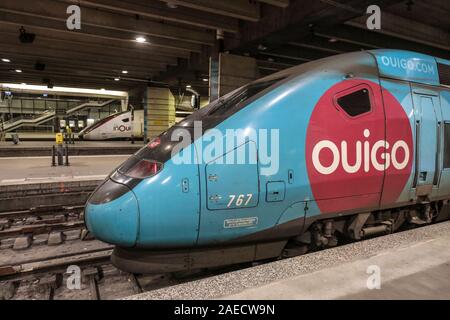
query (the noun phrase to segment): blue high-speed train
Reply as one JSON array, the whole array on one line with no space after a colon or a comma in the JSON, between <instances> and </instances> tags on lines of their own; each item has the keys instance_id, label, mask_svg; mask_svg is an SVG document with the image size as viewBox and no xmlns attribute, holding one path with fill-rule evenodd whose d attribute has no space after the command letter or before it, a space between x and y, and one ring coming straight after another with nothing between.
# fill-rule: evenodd
<instances>
[{"instance_id":1,"label":"blue high-speed train","mask_svg":"<svg viewBox=\"0 0 450 320\"><path fill-rule=\"evenodd\" d=\"M118 268L137 273L171 272L297 255L311 250L333 246L343 237L357 240L374 235L391 233L407 224L418 225L449 219L450 213L450 61L416 53L397 50L376 50L339 55L301 65L253 82L232 92L195 113L154 139L114 171L93 193L86 205L85 220L87 227L98 239L116 245L111 259Z\"/></svg>"}]
</instances>

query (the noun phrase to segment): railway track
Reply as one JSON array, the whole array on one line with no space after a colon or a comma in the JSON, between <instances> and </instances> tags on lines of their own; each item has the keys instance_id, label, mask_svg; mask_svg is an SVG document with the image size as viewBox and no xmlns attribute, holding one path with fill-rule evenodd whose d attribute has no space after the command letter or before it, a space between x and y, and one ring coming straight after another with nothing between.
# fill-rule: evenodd
<instances>
[{"instance_id":1,"label":"railway track","mask_svg":"<svg viewBox=\"0 0 450 320\"><path fill-rule=\"evenodd\" d=\"M195 273L182 274L136 275L119 270L110 263L110 257L113 247L109 245L96 240L83 241L80 239L52 247L46 246L37 246L24 251L15 251L11 249L0 251L0 299L13 299L17 300L30 299L52 300L57 299L89 299L96 300L117 299L140 293L158 289L252 266L255 264L250 263L206 270L200 270ZM80 287L71 287L73 271L74 266L79 271ZM346 241L339 245L344 245L355 241ZM266 263L270 261L256 263L259 264Z\"/></svg>"},{"instance_id":2,"label":"railway track","mask_svg":"<svg viewBox=\"0 0 450 320\"><path fill-rule=\"evenodd\" d=\"M83 241L79 240L74 242L56 247L49 253L43 246L28 250L28 254L16 254L5 263L5 255L0 254L0 299L12 299L16 300L29 299L51 300L58 299L88 299L97 300L122 298L128 296L177 284L211 275L211 271L198 273L187 276L176 277L170 274L148 275L136 275L119 270L110 263L110 257L113 247L97 240ZM76 286L76 281L74 277L79 277L79 287Z\"/></svg>"},{"instance_id":3,"label":"railway track","mask_svg":"<svg viewBox=\"0 0 450 320\"><path fill-rule=\"evenodd\" d=\"M58 244L64 241L67 236L70 238L84 237L87 233L82 231L84 227L83 216L84 205L70 206L51 205L53 206L42 206L25 210L0 212L0 250L12 247L16 249L25 249L35 244ZM76 235L79 230L79 236Z\"/></svg>"},{"instance_id":4,"label":"railway track","mask_svg":"<svg viewBox=\"0 0 450 320\"><path fill-rule=\"evenodd\" d=\"M200 270L194 274L186 274L136 275L121 271L114 267L109 261L113 246L103 243L87 235L83 220L83 211L84 205L70 205L72 206L55 205L41 206L25 210L5 211L0 213L0 299L115 299L198 279L251 266L251 263L206 270ZM76 270L79 278L79 287L74 288L69 285L73 279ZM340 241L340 245L345 245L353 240ZM407 229L414 227L410 225Z\"/></svg>"},{"instance_id":5,"label":"railway track","mask_svg":"<svg viewBox=\"0 0 450 320\"><path fill-rule=\"evenodd\" d=\"M85 228L83 218L83 204L72 206L50 205L37 207L26 210L17 210L0 212L0 299L40 299L44 300L63 299L114 299L187 281L187 278L177 279L170 275L136 275L120 271L109 262L113 247L90 237ZM71 267L79 268L80 287L72 288L67 285L71 280ZM55 237L58 241L54 242Z\"/></svg>"}]
</instances>

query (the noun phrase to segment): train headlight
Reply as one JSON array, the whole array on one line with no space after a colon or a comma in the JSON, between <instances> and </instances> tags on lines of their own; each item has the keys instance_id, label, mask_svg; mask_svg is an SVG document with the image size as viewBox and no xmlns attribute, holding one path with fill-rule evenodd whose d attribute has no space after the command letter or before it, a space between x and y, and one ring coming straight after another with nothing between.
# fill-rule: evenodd
<instances>
[{"instance_id":1,"label":"train headlight","mask_svg":"<svg viewBox=\"0 0 450 320\"><path fill-rule=\"evenodd\" d=\"M150 160L142 159L124 173L127 176L140 179L147 178L157 174L157 173L161 171L163 164L152 160Z\"/></svg>"}]
</instances>

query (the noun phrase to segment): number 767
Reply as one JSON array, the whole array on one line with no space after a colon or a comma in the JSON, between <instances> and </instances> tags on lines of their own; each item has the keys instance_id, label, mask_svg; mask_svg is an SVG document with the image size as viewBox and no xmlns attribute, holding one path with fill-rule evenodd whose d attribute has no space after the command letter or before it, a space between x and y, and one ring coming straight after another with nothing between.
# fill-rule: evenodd
<instances>
[{"instance_id":1,"label":"number 767","mask_svg":"<svg viewBox=\"0 0 450 320\"><path fill-rule=\"evenodd\" d=\"M233 203L238 207L243 206L247 206L251 200L253 196L253 194L240 194L238 195L229 195L230 200L229 201L227 205L227 207L229 207L233 205Z\"/></svg>"}]
</instances>

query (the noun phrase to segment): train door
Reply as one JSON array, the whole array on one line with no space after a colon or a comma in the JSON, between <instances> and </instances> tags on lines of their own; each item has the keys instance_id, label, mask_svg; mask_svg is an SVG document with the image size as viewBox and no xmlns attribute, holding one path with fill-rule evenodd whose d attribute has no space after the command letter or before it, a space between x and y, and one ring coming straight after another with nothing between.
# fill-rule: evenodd
<instances>
[{"instance_id":1,"label":"train door","mask_svg":"<svg viewBox=\"0 0 450 320\"><path fill-rule=\"evenodd\" d=\"M237 237L246 235L254 231L258 226L258 221L257 208L259 200L259 173L258 166L257 147L255 142L249 141L236 148L209 162L204 166L204 177L206 189L203 193L207 195L203 202L203 207L201 216L199 236L199 244L206 243L218 242ZM230 154L234 157L242 156L246 161L240 164L238 160L233 164L229 164Z\"/></svg>"},{"instance_id":2,"label":"train door","mask_svg":"<svg viewBox=\"0 0 450 320\"><path fill-rule=\"evenodd\" d=\"M342 81L330 88L318 102L310 119L306 145L307 163L309 179L317 205L322 213L344 212L351 210L371 210L378 209L382 192L384 175L382 153L385 146L385 114L381 89L375 82L359 79Z\"/></svg>"},{"instance_id":3,"label":"train door","mask_svg":"<svg viewBox=\"0 0 450 320\"><path fill-rule=\"evenodd\" d=\"M412 91L415 121L415 134L416 138L415 143L415 162L413 188L416 188L416 196L423 196L430 195L434 186L438 185L441 169L440 161L441 147L441 123L442 116L440 110L439 94L432 90L415 85L412 85Z\"/></svg>"}]
</instances>

